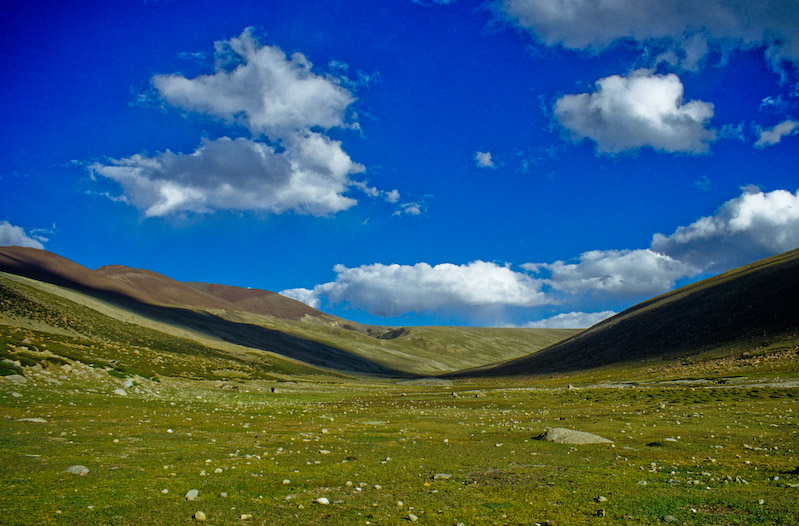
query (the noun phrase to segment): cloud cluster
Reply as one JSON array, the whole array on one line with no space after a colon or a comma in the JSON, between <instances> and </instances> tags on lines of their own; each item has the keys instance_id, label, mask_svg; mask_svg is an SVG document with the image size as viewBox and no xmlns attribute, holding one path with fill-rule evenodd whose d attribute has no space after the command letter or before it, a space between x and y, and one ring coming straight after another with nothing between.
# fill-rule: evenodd
<instances>
[{"instance_id":1,"label":"cloud cluster","mask_svg":"<svg viewBox=\"0 0 799 526\"><path fill-rule=\"evenodd\" d=\"M379 316L392 316L413 312L445 312L466 313L474 318L489 314L496 319L496 313L510 307L531 308L554 304L580 305L595 299L627 301L655 296L673 289L678 281L705 273L717 273L766 257L799 247L799 190L794 194L783 189L765 193L754 187L746 187L740 196L725 202L714 215L701 218L690 225L678 227L672 235L654 234L650 248L633 250L596 250L583 253L572 261L556 261L552 263L526 263L521 266L525 273L495 263L478 261L464 265L419 263L415 265L374 264L351 268L339 265L334 268L336 280L307 289L288 289L280 293L319 308L323 298L333 304L346 304ZM595 313L572 312L527 324L531 327L586 327L614 314L611 310Z\"/></svg>"},{"instance_id":2,"label":"cloud cluster","mask_svg":"<svg viewBox=\"0 0 799 526\"><path fill-rule=\"evenodd\" d=\"M217 210L260 211L277 214L289 211L320 216L334 214L354 206L358 202L345 194L353 188L395 204L399 198L397 190L382 191L350 177L366 169L351 159L340 142L329 138L322 131L336 127L357 127L357 123L347 121L347 109L355 100L353 94L341 85L341 79L314 73L310 62L300 52L288 57L277 47L260 44L248 28L240 36L216 43L215 73L191 78L179 74L155 75L152 80L153 87L165 102L177 108L221 119L230 125L246 127L253 138L204 140L194 152L187 154L167 151L151 156L141 154L89 165L90 173L116 181L123 188L123 202L133 204L149 218L188 212L205 213Z\"/></svg>"},{"instance_id":3,"label":"cloud cluster","mask_svg":"<svg viewBox=\"0 0 799 526\"><path fill-rule=\"evenodd\" d=\"M631 0L600 1L594 0L501 0L494 5L497 12L512 24L528 31L546 45L598 52L620 40L631 40L642 44L667 44L685 66L695 66L712 44L724 51L737 48L764 47L767 57L777 69L783 61L799 64L799 5L793 0L771 0L767 2L751 2L736 0L673 0L660 2Z\"/></svg>"},{"instance_id":4,"label":"cloud cluster","mask_svg":"<svg viewBox=\"0 0 799 526\"><path fill-rule=\"evenodd\" d=\"M799 247L799 189L795 194L783 189L765 193L754 187L745 187L742 195L724 203L714 215L703 217L688 226L681 226L670 235L655 234L651 246L653 250L708 272L724 271L766 257Z\"/></svg>"},{"instance_id":5,"label":"cloud cluster","mask_svg":"<svg viewBox=\"0 0 799 526\"><path fill-rule=\"evenodd\" d=\"M572 294L592 293L618 297L643 297L656 295L671 289L680 278L697 274L699 269L663 254L647 249L640 250L596 250L583 253L574 264L561 261L538 265L536 270L543 268L550 272L550 277L547 281L552 289Z\"/></svg>"},{"instance_id":6,"label":"cloud cluster","mask_svg":"<svg viewBox=\"0 0 799 526\"><path fill-rule=\"evenodd\" d=\"M179 74L157 75L152 78L153 86L167 103L192 112L203 113L245 126L255 135L265 134L276 141L296 131L319 127L325 129L344 126L347 108L356 98L333 78L320 76L311 71L312 65L302 53L294 53L289 59L279 47L260 45L248 28L238 37L216 43L217 61L215 73L189 79Z\"/></svg>"},{"instance_id":7,"label":"cloud cluster","mask_svg":"<svg viewBox=\"0 0 799 526\"><path fill-rule=\"evenodd\" d=\"M148 218L184 212L202 213L217 210L264 211L274 213L293 211L301 214L328 215L352 207L357 201L344 195L351 183L349 175L363 171L363 167L353 162L337 142L319 134L310 133L289 143L287 150L278 154L272 146L245 138L233 139L225 137L212 141L207 140L192 154L177 154L169 151L150 157L138 155L112 161L106 165L95 163L89 167L93 173L113 180L120 184L129 202L144 212Z\"/></svg>"},{"instance_id":8,"label":"cloud cluster","mask_svg":"<svg viewBox=\"0 0 799 526\"><path fill-rule=\"evenodd\" d=\"M38 240L28 235L25 230L21 227L10 224L8 221L0 221L0 246L15 246L28 247L40 249L44 248L43 244Z\"/></svg>"},{"instance_id":9,"label":"cloud cluster","mask_svg":"<svg viewBox=\"0 0 799 526\"><path fill-rule=\"evenodd\" d=\"M782 122L770 129L759 129L759 137L754 146L757 148L763 148L777 144L785 137L797 134L799 131L799 122L789 119Z\"/></svg>"},{"instance_id":10,"label":"cloud cluster","mask_svg":"<svg viewBox=\"0 0 799 526\"><path fill-rule=\"evenodd\" d=\"M554 106L554 118L567 130L574 141L580 141L587 138L595 142L597 152L613 154L632 151L648 146L660 151L699 154L707 151L710 143L716 140L717 132L706 125L714 113L714 105L701 101L683 101L684 88L679 78L675 74L658 75L649 70L635 70L627 76L614 75L597 80L595 92L563 96L557 100Z\"/></svg>"},{"instance_id":11,"label":"cloud cluster","mask_svg":"<svg viewBox=\"0 0 799 526\"><path fill-rule=\"evenodd\" d=\"M490 262L476 261L465 265L443 264L432 266L426 263L411 265L385 264L374 264L351 268L338 265L333 269L337 275L335 281L315 286L312 291L307 289L290 289L280 293L299 300L318 305L319 297L323 296L333 303L345 303L380 316L393 316L411 312L454 312L472 314L504 307L534 307L552 302L541 290L541 283L527 275Z\"/></svg>"},{"instance_id":12,"label":"cloud cluster","mask_svg":"<svg viewBox=\"0 0 799 526\"><path fill-rule=\"evenodd\" d=\"M588 328L616 314L614 311L602 311L593 313L577 312L562 313L545 319L526 323L522 326L526 328L549 328L553 329L566 328L572 329L575 328Z\"/></svg>"}]
</instances>

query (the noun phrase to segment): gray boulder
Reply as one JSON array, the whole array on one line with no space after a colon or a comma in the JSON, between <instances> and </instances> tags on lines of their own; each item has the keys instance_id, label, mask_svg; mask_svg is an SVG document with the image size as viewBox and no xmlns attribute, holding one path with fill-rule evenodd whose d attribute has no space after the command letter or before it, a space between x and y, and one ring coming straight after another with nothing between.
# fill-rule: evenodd
<instances>
[{"instance_id":1,"label":"gray boulder","mask_svg":"<svg viewBox=\"0 0 799 526\"><path fill-rule=\"evenodd\" d=\"M612 441L601 436L590 433L563 428L550 428L536 438L548 442L552 442L564 444L587 444L612 443Z\"/></svg>"}]
</instances>

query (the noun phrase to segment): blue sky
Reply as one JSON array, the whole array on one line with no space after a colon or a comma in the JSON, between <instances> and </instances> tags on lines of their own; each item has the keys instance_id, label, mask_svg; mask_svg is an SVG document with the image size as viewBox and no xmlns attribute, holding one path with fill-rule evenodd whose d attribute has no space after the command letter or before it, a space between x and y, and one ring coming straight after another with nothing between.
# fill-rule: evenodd
<instances>
[{"instance_id":1,"label":"blue sky","mask_svg":"<svg viewBox=\"0 0 799 526\"><path fill-rule=\"evenodd\" d=\"M799 8L795 1L743 2L729 0L638 2L512 0L502 1L269 2L131 1L118 2L6 2L2 8L0 168L0 244L42 247L93 268L112 263L147 268L179 280L213 282L279 291L351 320L389 325L442 324L584 327L649 297L745 263L799 246Z\"/></svg>"}]
</instances>

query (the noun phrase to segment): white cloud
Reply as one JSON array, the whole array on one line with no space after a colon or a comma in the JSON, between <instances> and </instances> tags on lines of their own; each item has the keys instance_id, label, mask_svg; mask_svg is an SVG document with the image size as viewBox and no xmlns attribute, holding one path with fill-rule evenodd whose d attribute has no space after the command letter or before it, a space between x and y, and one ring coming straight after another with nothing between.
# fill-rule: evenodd
<instances>
[{"instance_id":1,"label":"white cloud","mask_svg":"<svg viewBox=\"0 0 799 526\"><path fill-rule=\"evenodd\" d=\"M18 226L13 225L6 221L0 221L0 246L15 246L28 247L40 249L44 248L43 244L40 241L29 236L23 228Z\"/></svg>"},{"instance_id":2,"label":"white cloud","mask_svg":"<svg viewBox=\"0 0 799 526\"><path fill-rule=\"evenodd\" d=\"M215 74L200 76L190 79L178 74L157 75L152 78L153 85L167 103L192 112L203 113L245 126L255 135L265 134L274 140L296 131L319 127L325 129L346 126L346 109L355 99L351 92L341 86L335 79L317 75L311 71L312 65L302 53L296 52L289 59L279 47L260 45L248 28L238 37L216 43L217 61Z\"/></svg>"},{"instance_id":3,"label":"white cloud","mask_svg":"<svg viewBox=\"0 0 799 526\"><path fill-rule=\"evenodd\" d=\"M268 144L241 138L233 139L225 137L212 141L207 140L192 154L178 154L168 151L150 157L138 154L105 164L95 163L89 167L91 172L116 181L121 185L127 201L143 211L146 217L163 216L187 211L201 213L220 209L277 212L293 211L301 214L326 215L345 210L356 204L355 200L343 195L354 182L348 176L363 171L363 167L353 162L341 148L340 143L316 133L290 135L286 140L287 149L279 154Z\"/></svg>"},{"instance_id":4,"label":"white cloud","mask_svg":"<svg viewBox=\"0 0 799 526\"><path fill-rule=\"evenodd\" d=\"M657 75L646 69L634 71L625 77L616 75L603 78L596 82L596 92L562 96L555 102L554 115L558 122L568 130L572 139L578 141L587 138L595 141L597 152L610 154L633 151L648 146L661 151L699 154L707 151L709 144L717 139L716 130L705 127L714 112L713 104L701 101L683 102L683 84L675 74Z\"/></svg>"},{"instance_id":5,"label":"white cloud","mask_svg":"<svg viewBox=\"0 0 799 526\"><path fill-rule=\"evenodd\" d=\"M493 160L491 152L483 152L477 151L474 158L477 166L481 168L496 168L496 165Z\"/></svg>"},{"instance_id":6,"label":"white cloud","mask_svg":"<svg viewBox=\"0 0 799 526\"><path fill-rule=\"evenodd\" d=\"M549 271L550 277L546 281L553 289L571 294L595 293L617 297L630 297L653 296L670 290L678 279L696 274L699 269L648 249L640 250L596 250L583 253L575 264L562 261L546 264L524 264L523 268L539 273L542 269Z\"/></svg>"},{"instance_id":7,"label":"white cloud","mask_svg":"<svg viewBox=\"0 0 799 526\"><path fill-rule=\"evenodd\" d=\"M724 203L714 215L703 217L688 226L680 226L669 236L654 234L651 249L709 272L720 272L773 255L799 247L799 190L793 194L785 189L765 193L754 187L745 187L742 195Z\"/></svg>"},{"instance_id":8,"label":"white cloud","mask_svg":"<svg viewBox=\"0 0 799 526\"><path fill-rule=\"evenodd\" d=\"M423 203L419 202L409 202L407 203L403 203L399 205L392 215L396 216L400 216L404 214L408 215L417 216L421 215L422 211Z\"/></svg>"},{"instance_id":9,"label":"white cloud","mask_svg":"<svg viewBox=\"0 0 799 526\"><path fill-rule=\"evenodd\" d=\"M530 32L546 45L599 52L621 39L630 39L641 44L661 44L666 41L671 49L686 66L696 65L710 42L724 51L737 48L764 47L766 55L777 70L783 60L799 63L799 4L794 0L770 0L766 2L753 2L738 0L674 0L666 1L608 0L500 0L494 5L497 12L511 23Z\"/></svg>"},{"instance_id":10,"label":"white cloud","mask_svg":"<svg viewBox=\"0 0 799 526\"><path fill-rule=\"evenodd\" d=\"M507 307L530 307L551 303L550 299L541 290L541 283L525 274L515 272L506 267L489 262L477 261L465 265L443 264L432 266L426 263L411 265L392 265L374 264L351 268L338 265L333 269L337 274L335 282L318 285L311 291L304 289L292 289L280 293L297 298L302 297L311 304L322 296L332 303L345 303L379 316L392 316L412 312L458 312L472 314Z\"/></svg>"},{"instance_id":11,"label":"white cloud","mask_svg":"<svg viewBox=\"0 0 799 526\"><path fill-rule=\"evenodd\" d=\"M294 288L280 291L279 294L296 300L316 309L320 308L320 299L318 294L313 290L302 288Z\"/></svg>"},{"instance_id":12,"label":"white cloud","mask_svg":"<svg viewBox=\"0 0 799 526\"><path fill-rule=\"evenodd\" d=\"M614 311L593 312L595 313L576 312L562 313L549 318L526 323L522 327L531 328L570 328L575 329L588 328L616 314Z\"/></svg>"},{"instance_id":13,"label":"white cloud","mask_svg":"<svg viewBox=\"0 0 799 526\"><path fill-rule=\"evenodd\" d=\"M779 143L783 137L794 135L799 131L799 122L790 119L782 122L770 129L759 129L759 137L754 146L758 148L763 148L767 146L771 146Z\"/></svg>"}]
</instances>

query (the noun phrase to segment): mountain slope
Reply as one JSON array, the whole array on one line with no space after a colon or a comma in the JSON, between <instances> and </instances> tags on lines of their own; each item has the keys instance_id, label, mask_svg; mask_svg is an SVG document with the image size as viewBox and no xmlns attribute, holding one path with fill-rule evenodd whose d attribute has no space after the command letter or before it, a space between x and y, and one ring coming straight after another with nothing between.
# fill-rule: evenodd
<instances>
[{"instance_id":1,"label":"mountain slope","mask_svg":"<svg viewBox=\"0 0 799 526\"><path fill-rule=\"evenodd\" d=\"M327 315L293 300L268 291L246 289L214 284L184 283L150 271L115 265L93 271L54 254L30 248L0 247L0 270L33 279L38 283L54 284L62 288L45 286L48 293L62 296L122 321L135 323L174 335L194 334L206 338L260 351L266 351L315 366L342 371L401 376L435 375L523 356L574 334L575 330L553 329L522 329L435 327L396 328L363 325Z\"/></svg>"},{"instance_id":2,"label":"mountain slope","mask_svg":"<svg viewBox=\"0 0 799 526\"><path fill-rule=\"evenodd\" d=\"M579 334L531 355L500 364L459 372L456 376L526 375L576 371L625 362L680 358L713 351L730 354L743 352L758 346L766 346L776 341L795 342L799 334L799 249L766 259L690 285L639 304Z\"/></svg>"},{"instance_id":3,"label":"mountain slope","mask_svg":"<svg viewBox=\"0 0 799 526\"><path fill-rule=\"evenodd\" d=\"M145 292L160 304L209 309L221 309L254 313L284 319L299 319L306 315L325 319L325 314L302 303L270 291L214 284L181 282L160 274L144 269L136 269L120 265L110 265L98 268L96 272L115 281Z\"/></svg>"}]
</instances>

